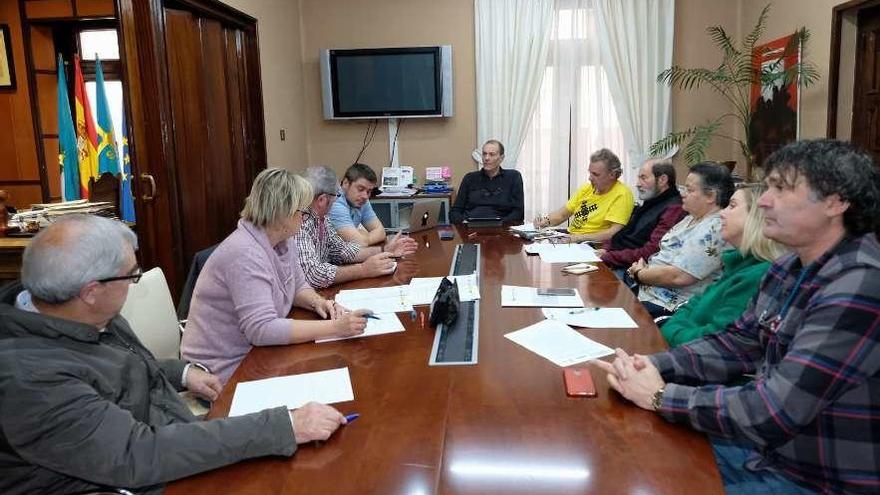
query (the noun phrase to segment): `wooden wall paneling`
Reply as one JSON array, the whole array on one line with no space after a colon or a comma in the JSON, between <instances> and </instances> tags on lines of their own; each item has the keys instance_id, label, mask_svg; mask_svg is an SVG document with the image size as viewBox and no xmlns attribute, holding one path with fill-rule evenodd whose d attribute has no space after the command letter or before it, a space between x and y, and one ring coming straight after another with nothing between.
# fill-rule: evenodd
<instances>
[{"instance_id":1,"label":"wooden wall paneling","mask_svg":"<svg viewBox=\"0 0 880 495\"><path fill-rule=\"evenodd\" d=\"M0 157L4 157L0 161L0 180L18 179L22 177L18 145L20 140L15 139L15 132L17 128L17 121L13 103L13 99L5 95L0 94Z\"/></svg>"},{"instance_id":2,"label":"wooden wall paneling","mask_svg":"<svg viewBox=\"0 0 880 495\"><path fill-rule=\"evenodd\" d=\"M36 100L39 107L40 122L42 134L58 134L58 95L57 76L53 74L38 73L33 75L36 81L37 95Z\"/></svg>"},{"instance_id":3,"label":"wooden wall paneling","mask_svg":"<svg viewBox=\"0 0 880 495\"><path fill-rule=\"evenodd\" d=\"M60 18L71 17L75 16L74 8L70 0L25 0L25 14L28 19Z\"/></svg>"},{"instance_id":4,"label":"wooden wall paneling","mask_svg":"<svg viewBox=\"0 0 880 495\"><path fill-rule=\"evenodd\" d=\"M41 104L37 78L35 74L32 37L31 32L32 24L27 17L27 4L34 3L21 0L19 5L24 7L20 9L22 15L21 20L22 37L24 48L27 86L30 97L28 112L30 116L32 139L29 145L36 156L37 172L37 177L40 181L42 194L41 202L47 202L50 196L48 180L45 172L46 166L43 155L40 151L42 146L41 139L41 120L43 120L43 113L48 106ZM55 117L50 116L50 120L57 120L57 111ZM57 103L50 103L52 109ZM29 127L24 124L19 127Z\"/></svg>"},{"instance_id":5,"label":"wooden wall paneling","mask_svg":"<svg viewBox=\"0 0 880 495\"><path fill-rule=\"evenodd\" d=\"M52 27L48 25L35 24L30 26L30 39L32 51L32 62L35 70L46 70L57 71L57 62L55 52L55 46Z\"/></svg>"},{"instance_id":6,"label":"wooden wall paneling","mask_svg":"<svg viewBox=\"0 0 880 495\"><path fill-rule=\"evenodd\" d=\"M232 127L229 97L235 93L227 84L228 77L202 77L205 117L204 126L206 141L205 151L206 182L206 205L212 213L208 220L211 227L207 238L199 240L194 239L193 252L187 254L192 255L198 250L212 245L226 237L235 227L238 218L236 201L240 200L235 191L233 174L234 160L230 159L233 147L231 141ZM200 19L202 73L221 75L236 71L236 66L227 66L226 61L224 28L217 20Z\"/></svg>"},{"instance_id":7,"label":"wooden wall paneling","mask_svg":"<svg viewBox=\"0 0 880 495\"><path fill-rule=\"evenodd\" d=\"M174 130L167 124L172 121L167 78L164 36L163 11L158 3L147 0L118 0L118 13L124 70L123 79L128 89L126 107L130 131L129 146L136 199L137 231L141 248L139 254L141 264L146 268L161 266L164 271L174 298L178 298L182 280L188 267L184 267L182 260L180 221L176 179L172 172L176 166L173 138ZM139 178L142 173L149 173L155 178L160 194L149 204L141 199L146 192L146 182Z\"/></svg>"},{"instance_id":8,"label":"wooden wall paneling","mask_svg":"<svg viewBox=\"0 0 880 495\"><path fill-rule=\"evenodd\" d=\"M104 16L110 17L115 16L115 8L113 0L76 0L76 10L78 16L87 16L91 17Z\"/></svg>"},{"instance_id":9,"label":"wooden wall paneling","mask_svg":"<svg viewBox=\"0 0 880 495\"><path fill-rule=\"evenodd\" d=\"M49 201L61 201L61 186L59 156L59 141L58 137L51 137L43 136L43 147L42 147L49 189Z\"/></svg>"},{"instance_id":10,"label":"wooden wall paneling","mask_svg":"<svg viewBox=\"0 0 880 495\"><path fill-rule=\"evenodd\" d=\"M247 102L247 85L242 81L245 74L245 66L241 58L243 53L241 47L242 31L234 29L224 29L225 45L225 64L229 68L226 72L227 85L229 89L228 96L228 105L230 128L230 139L232 163L233 198L240 198L233 204L239 209L243 207L245 199L249 191L252 180L247 161L247 144L246 139L248 130L245 109Z\"/></svg>"},{"instance_id":11,"label":"wooden wall paneling","mask_svg":"<svg viewBox=\"0 0 880 495\"><path fill-rule=\"evenodd\" d=\"M252 181L260 171L267 167L267 158L262 93L260 70L260 58L256 22L248 30L244 31L242 47L243 53L242 61L246 71L242 79L245 83L245 88L247 92L246 113L248 121L247 136L247 150L248 155L246 159L250 176L247 185L248 191Z\"/></svg>"},{"instance_id":12,"label":"wooden wall paneling","mask_svg":"<svg viewBox=\"0 0 880 495\"><path fill-rule=\"evenodd\" d=\"M179 209L182 225L186 225L186 232L182 238L182 254L185 267L198 246L211 236L211 220L207 200L213 170L205 165L211 161L212 144L205 141L203 129L206 125L202 79L208 79L202 65L202 53L198 20L190 12L165 8L165 36L166 46L175 48L167 53L167 67L174 131L173 138L178 159L175 171L179 194Z\"/></svg>"},{"instance_id":13,"label":"wooden wall paneling","mask_svg":"<svg viewBox=\"0 0 880 495\"><path fill-rule=\"evenodd\" d=\"M0 181L0 189L6 190L10 196L10 203L17 208L28 208L31 204L43 202L41 185L37 180L35 184L11 184Z\"/></svg>"}]
</instances>

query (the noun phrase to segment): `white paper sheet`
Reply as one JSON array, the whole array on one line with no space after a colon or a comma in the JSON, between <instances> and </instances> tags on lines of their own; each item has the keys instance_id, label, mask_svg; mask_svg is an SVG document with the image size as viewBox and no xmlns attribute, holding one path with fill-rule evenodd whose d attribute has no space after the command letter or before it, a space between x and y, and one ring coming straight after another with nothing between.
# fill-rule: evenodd
<instances>
[{"instance_id":1,"label":"white paper sheet","mask_svg":"<svg viewBox=\"0 0 880 495\"><path fill-rule=\"evenodd\" d=\"M511 226L510 229L517 232L529 233L536 232L538 229L535 228L533 223L529 222L521 225Z\"/></svg>"},{"instance_id":2,"label":"white paper sheet","mask_svg":"<svg viewBox=\"0 0 880 495\"><path fill-rule=\"evenodd\" d=\"M537 294L537 288L533 287L527 287L504 285L502 287L502 306L513 307L562 307L581 308L585 306L577 288L575 294L571 296L546 296Z\"/></svg>"},{"instance_id":3,"label":"white paper sheet","mask_svg":"<svg viewBox=\"0 0 880 495\"><path fill-rule=\"evenodd\" d=\"M542 311L546 318L562 322L568 325L591 328L638 328L637 324L628 314L623 308L583 308L577 309L555 308L543 308Z\"/></svg>"},{"instance_id":4,"label":"white paper sheet","mask_svg":"<svg viewBox=\"0 0 880 495\"><path fill-rule=\"evenodd\" d=\"M373 313L378 319L368 318L365 331L361 334L349 337L336 337L317 340L314 342L319 343L372 336L405 331L405 329L395 313Z\"/></svg>"},{"instance_id":5,"label":"white paper sheet","mask_svg":"<svg viewBox=\"0 0 880 495\"><path fill-rule=\"evenodd\" d=\"M568 263L591 262L597 262L601 261L593 248L587 244L570 244L560 243L556 244L548 243L537 243L526 246L525 251L531 254L539 254L543 262L550 263Z\"/></svg>"},{"instance_id":6,"label":"white paper sheet","mask_svg":"<svg viewBox=\"0 0 880 495\"><path fill-rule=\"evenodd\" d=\"M412 304L410 303L408 295L409 285L399 285L401 286L384 287L364 289L343 290L338 293L335 298L337 303L351 310L362 309L368 309L376 313L400 312L405 311L409 312L413 310Z\"/></svg>"},{"instance_id":7,"label":"white paper sheet","mask_svg":"<svg viewBox=\"0 0 880 495\"><path fill-rule=\"evenodd\" d=\"M517 331L505 335L506 338L547 359L561 367L563 367L613 354L614 352L611 348L585 337L564 323L553 320L543 320L543 321Z\"/></svg>"},{"instance_id":8,"label":"white paper sheet","mask_svg":"<svg viewBox=\"0 0 880 495\"><path fill-rule=\"evenodd\" d=\"M423 277L421 278L413 278L409 285L408 297L411 304L416 305L431 304L443 277ZM451 277L458 282L459 298L461 302L476 300L480 298L478 282L475 274L461 276L455 276Z\"/></svg>"},{"instance_id":9,"label":"white paper sheet","mask_svg":"<svg viewBox=\"0 0 880 495\"><path fill-rule=\"evenodd\" d=\"M244 382L237 385L228 416L239 416L278 406L284 406L290 409L298 408L311 401L328 404L354 400L348 367L337 369Z\"/></svg>"}]
</instances>

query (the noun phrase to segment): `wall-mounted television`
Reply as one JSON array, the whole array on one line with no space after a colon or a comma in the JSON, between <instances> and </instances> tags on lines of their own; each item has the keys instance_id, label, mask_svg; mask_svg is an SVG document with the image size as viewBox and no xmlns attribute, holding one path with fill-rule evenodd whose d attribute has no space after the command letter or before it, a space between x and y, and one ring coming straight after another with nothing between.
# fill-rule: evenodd
<instances>
[{"instance_id":1,"label":"wall-mounted television","mask_svg":"<svg viewBox=\"0 0 880 495\"><path fill-rule=\"evenodd\" d=\"M446 45L428 47L349 49L323 49L320 54L323 108L325 119L357 119L435 117L448 117L453 115L452 69L452 46Z\"/></svg>"}]
</instances>

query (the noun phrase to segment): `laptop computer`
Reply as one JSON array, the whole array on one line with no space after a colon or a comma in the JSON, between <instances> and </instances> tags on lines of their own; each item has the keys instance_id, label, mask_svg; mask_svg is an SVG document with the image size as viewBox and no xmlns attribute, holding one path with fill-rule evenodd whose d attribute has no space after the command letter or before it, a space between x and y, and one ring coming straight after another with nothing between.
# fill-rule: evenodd
<instances>
[{"instance_id":1,"label":"laptop computer","mask_svg":"<svg viewBox=\"0 0 880 495\"><path fill-rule=\"evenodd\" d=\"M438 223L441 208L444 203L440 200L430 200L426 201L419 201L412 204L411 211L409 218L400 218L400 230L412 233L434 228ZM386 229L386 231L395 231L398 229Z\"/></svg>"}]
</instances>

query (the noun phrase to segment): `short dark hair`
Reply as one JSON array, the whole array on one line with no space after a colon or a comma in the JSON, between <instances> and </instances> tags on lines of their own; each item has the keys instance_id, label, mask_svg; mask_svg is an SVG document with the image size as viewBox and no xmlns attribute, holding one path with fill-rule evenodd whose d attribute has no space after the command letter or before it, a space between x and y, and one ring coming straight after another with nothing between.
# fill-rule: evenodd
<instances>
[{"instance_id":1,"label":"short dark hair","mask_svg":"<svg viewBox=\"0 0 880 495\"><path fill-rule=\"evenodd\" d=\"M715 204L721 208L727 208L730 199L734 192L734 184L730 172L726 167L714 162L702 162L692 166L688 172L700 176L701 187L703 194L707 195L711 192L715 191Z\"/></svg>"},{"instance_id":2,"label":"short dark hair","mask_svg":"<svg viewBox=\"0 0 880 495\"><path fill-rule=\"evenodd\" d=\"M829 139L815 139L798 141L787 145L771 154L764 162L765 175L775 172L779 175L783 185L793 188L797 182L798 176L803 175L810 190L820 199L836 194L849 205L843 216L844 225L848 233L858 235L874 231L878 228L878 215L880 215L880 171L869 154L850 143Z\"/></svg>"},{"instance_id":3,"label":"short dark hair","mask_svg":"<svg viewBox=\"0 0 880 495\"><path fill-rule=\"evenodd\" d=\"M676 171L672 162L667 160L656 162L652 164L652 172L655 178L658 179L663 175L667 176L669 187L676 187Z\"/></svg>"},{"instance_id":4,"label":"short dark hair","mask_svg":"<svg viewBox=\"0 0 880 495\"><path fill-rule=\"evenodd\" d=\"M618 178L622 173L622 166L620 160L617 155L607 148L602 148L592 154L589 159L589 163L594 163L600 161L604 163L608 172L616 173Z\"/></svg>"},{"instance_id":5,"label":"short dark hair","mask_svg":"<svg viewBox=\"0 0 880 495\"><path fill-rule=\"evenodd\" d=\"M483 145L484 146L488 144L495 144L498 148L499 154L502 156L506 155L505 154L505 149L503 144L498 140L494 139L491 139L486 141Z\"/></svg>"},{"instance_id":6,"label":"short dark hair","mask_svg":"<svg viewBox=\"0 0 880 495\"><path fill-rule=\"evenodd\" d=\"M369 182L375 184L378 182L377 176L374 170L368 165L361 163L353 163L346 171L343 178L352 183L362 178L367 180Z\"/></svg>"}]
</instances>

